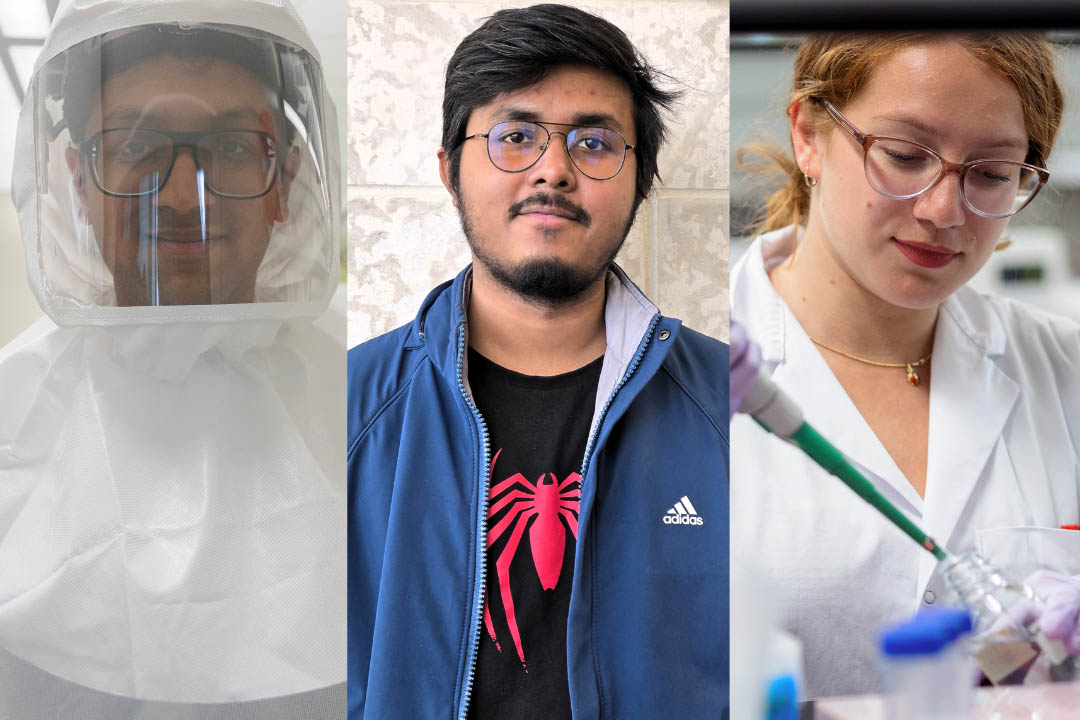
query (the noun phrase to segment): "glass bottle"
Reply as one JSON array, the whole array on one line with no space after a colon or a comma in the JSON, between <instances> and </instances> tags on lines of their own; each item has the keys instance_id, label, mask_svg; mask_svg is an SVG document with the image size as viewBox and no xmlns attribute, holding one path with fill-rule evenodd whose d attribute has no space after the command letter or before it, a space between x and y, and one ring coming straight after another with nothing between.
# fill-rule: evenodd
<instances>
[{"instance_id":1,"label":"glass bottle","mask_svg":"<svg viewBox=\"0 0 1080 720\"><path fill-rule=\"evenodd\" d=\"M971 612L973 621L972 655L983 675L994 685L1030 684L1059 679L1072 679L1074 666L1061 641L1045 638L1038 626L1041 600L1028 585L1013 581L975 552L943 560L943 573L947 583L957 595L961 603Z\"/></svg>"}]
</instances>

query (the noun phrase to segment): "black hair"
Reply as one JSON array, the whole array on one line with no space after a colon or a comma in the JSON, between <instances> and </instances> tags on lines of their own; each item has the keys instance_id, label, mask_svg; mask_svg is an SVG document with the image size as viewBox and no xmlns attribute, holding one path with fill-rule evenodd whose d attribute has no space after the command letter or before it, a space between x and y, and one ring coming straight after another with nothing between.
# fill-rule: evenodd
<instances>
[{"instance_id":1,"label":"black hair","mask_svg":"<svg viewBox=\"0 0 1080 720\"><path fill-rule=\"evenodd\" d=\"M282 72L280 55L273 42L259 40L211 28L185 29L176 24L143 26L102 42L100 38L95 38L77 46L67 53L63 82L64 117L72 139L76 143L85 140L85 129L89 114L95 100L100 97L102 86L108 78L152 58L167 56L193 61L202 60L227 61L252 73L272 91L278 99L279 122L285 133L286 145L290 144L293 130L283 117Z\"/></svg>"},{"instance_id":2,"label":"black hair","mask_svg":"<svg viewBox=\"0 0 1080 720\"><path fill-rule=\"evenodd\" d=\"M637 172L636 185L638 202L645 197L655 178L659 179L657 156L667 132L661 111L670 110L681 93L662 89L656 83L658 77L667 77L648 64L622 30L606 20L573 7L554 4L542 4L520 9L507 9L496 12L459 44L447 65L443 104L442 148L448 155L450 184L456 190L459 185L460 153L469 116L475 108L490 102L498 95L533 86L560 66L581 65L611 73L626 84L631 94L636 141Z\"/></svg>"}]
</instances>

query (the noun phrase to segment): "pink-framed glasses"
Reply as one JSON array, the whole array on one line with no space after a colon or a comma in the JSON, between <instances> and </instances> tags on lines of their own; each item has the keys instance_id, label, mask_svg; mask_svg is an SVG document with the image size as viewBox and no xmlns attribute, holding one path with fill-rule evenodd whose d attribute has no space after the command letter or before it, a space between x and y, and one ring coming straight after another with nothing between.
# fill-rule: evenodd
<instances>
[{"instance_id":1,"label":"pink-framed glasses","mask_svg":"<svg viewBox=\"0 0 1080 720\"><path fill-rule=\"evenodd\" d=\"M961 163L950 162L929 147L903 138L866 134L860 131L827 100L816 99L838 125L852 135L862 147L864 155L864 171L869 185L877 192L893 199L904 200L917 198L931 189L948 173L956 172L960 179L961 196L966 207L977 215L988 218L1005 218L1015 214L1028 205L1049 178L1048 170L1031 164L1000 159L982 159Z\"/></svg>"}]
</instances>

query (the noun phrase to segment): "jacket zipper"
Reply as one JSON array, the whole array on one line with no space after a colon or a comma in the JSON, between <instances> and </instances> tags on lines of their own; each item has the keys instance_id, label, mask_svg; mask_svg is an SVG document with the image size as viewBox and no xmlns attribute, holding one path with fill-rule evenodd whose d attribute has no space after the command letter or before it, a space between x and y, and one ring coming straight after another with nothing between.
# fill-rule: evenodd
<instances>
[{"instance_id":1,"label":"jacket zipper","mask_svg":"<svg viewBox=\"0 0 1080 720\"><path fill-rule=\"evenodd\" d=\"M653 317L647 330L639 346L626 371L609 394L605 403L590 434L582 464L580 489L584 488L589 465L599 433L608 412L618 392L628 381L637 369L659 321L661 316L658 312ZM580 531L577 542L581 541ZM603 705L601 699L601 715Z\"/></svg>"},{"instance_id":2,"label":"jacket zipper","mask_svg":"<svg viewBox=\"0 0 1080 720\"><path fill-rule=\"evenodd\" d=\"M476 565L477 588L474 598L471 620L473 630L467 651L466 659L467 673L463 696L458 715L458 720L467 720L467 712L473 686L478 646L481 630L483 597L486 581L486 545L488 502L488 466L490 454L489 437L485 422L465 387L463 372L463 359L465 347L465 323L459 324L456 367L459 390L471 411L479 429L482 438L481 489L481 502L477 528L478 546Z\"/></svg>"},{"instance_id":3,"label":"jacket zipper","mask_svg":"<svg viewBox=\"0 0 1080 720\"><path fill-rule=\"evenodd\" d=\"M619 391L631 377L640 363L661 316L658 312L653 317L647 330L627 370L609 395L599 415L590 435L583 459L581 473L580 472L582 487L586 479L589 464L595 443L607 413Z\"/></svg>"},{"instance_id":4,"label":"jacket zipper","mask_svg":"<svg viewBox=\"0 0 1080 720\"><path fill-rule=\"evenodd\" d=\"M459 390L471 411L480 430L483 443L481 473L482 497L477 531L478 547L476 567L478 580L471 618L473 630L466 656L467 671L465 687L457 720L467 720L467 713L474 680L477 653L482 621L482 601L486 580L486 546L488 499L488 466L490 454L489 437L485 421L465 388L462 364L465 347L465 323L460 323L459 328L456 367ZM605 417L619 391L631 377L640 363L661 316L658 312L653 318L626 371L610 393L590 435L583 460L581 475L583 486L594 446Z\"/></svg>"}]
</instances>

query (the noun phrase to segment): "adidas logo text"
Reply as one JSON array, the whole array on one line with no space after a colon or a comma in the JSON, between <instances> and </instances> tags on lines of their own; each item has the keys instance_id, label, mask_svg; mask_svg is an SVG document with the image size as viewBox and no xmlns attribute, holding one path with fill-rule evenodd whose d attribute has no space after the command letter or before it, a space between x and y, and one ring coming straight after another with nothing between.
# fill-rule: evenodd
<instances>
[{"instance_id":1,"label":"adidas logo text","mask_svg":"<svg viewBox=\"0 0 1080 720\"><path fill-rule=\"evenodd\" d=\"M665 515L662 521L667 524L703 525L703 519L700 517L683 516L675 515L677 516Z\"/></svg>"},{"instance_id":2,"label":"adidas logo text","mask_svg":"<svg viewBox=\"0 0 1080 720\"><path fill-rule=\"evenodd\" d=\"M705 520L700 516L687 496L683 496L671 509L669 509L663 518L663 523L670 525L703 525Z\"/></svg>"}]
</instances>

